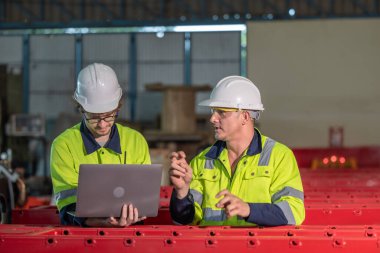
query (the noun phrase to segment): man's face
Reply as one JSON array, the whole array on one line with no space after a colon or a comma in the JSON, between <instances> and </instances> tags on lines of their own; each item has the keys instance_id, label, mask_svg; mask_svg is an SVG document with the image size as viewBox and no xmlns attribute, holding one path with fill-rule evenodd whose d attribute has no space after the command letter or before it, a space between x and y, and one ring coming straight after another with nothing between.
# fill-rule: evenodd
<instances>
[{"instance_id":1,"label":"man's face","mask_svg":"<svg viewBox=\"0 0 380 253\"><path fill-rule=\"evenodd\" d=\"M95 138L96 138L109 135L112 127L115 121L116 115L117 115L117 111L112 111L110 112L97 114L93 113L84 112L83 114L85 118L86 125Z\"/></svg>"},{"instance_id":2,"label":"man's face","mask_svg":"<svg viewBox=\"0 0 380 253\"><path fill-rule=\"evenodd\" d=\"M240 118L242 112L236 109L224 108L212 108L212 114L210 118L210 121L214 128L215 139L224 141L228 141L232 140L235 136L239 134L241 125Z\"/></svg>"}]
</instances>

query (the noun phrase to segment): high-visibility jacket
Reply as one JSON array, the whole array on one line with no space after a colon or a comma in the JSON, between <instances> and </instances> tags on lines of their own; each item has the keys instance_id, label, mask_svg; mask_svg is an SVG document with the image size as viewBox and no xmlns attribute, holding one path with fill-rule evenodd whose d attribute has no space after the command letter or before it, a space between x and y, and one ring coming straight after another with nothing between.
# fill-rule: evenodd
<instances>
[{"instance_id":1,"label":"high-visibility jacket","mask_svg":"<svg viewBox=\"0 0 380 253\"><path fill-rule=\"evenodd\" d=\"M305 217L303 190L300 174L295 158L291 150L284 145L262 135L255 128L255 135L249 148L244 152L237 165L233 177L231 174L231 169L225 142L218 141L212 146L208 148L195 157L190 164L193 170L193 179L190 185L190 193L194 202L195 212L192 224L207 225L256 225L238 216L227 219L224 209L215 207L219 200L215 197L222 189L228 189L232 194L237 196L250 205L251 212L250 217L263 216L259 219L270 219L271 217L266 211L269 205L259 205L263 203L274 205L276 210L281 210L287 221L286 224L301 224ZM270 220L262 223L265 224L271 224Z\"/></svg>"},{"instance_id":2,"label":"high-visibility jacket","mask_svg":"<svg viewBox=\"0 0 380 253\"><path fill-rule=\"evenodd\" d=\"M91 138L86 137L85 132L88 131L82 122L66 130L53 141L51 149L51 157L50 162L52 182L55 195L56 202L59 210L68 205L76 202L76 193L78 182L79 165L82 164L151 164L148 146L144 137L137 131L119 124L115 124L113 137L109 142L117 148L100 147L92 150L88 148Z\"/></svg>"}]
</instances>

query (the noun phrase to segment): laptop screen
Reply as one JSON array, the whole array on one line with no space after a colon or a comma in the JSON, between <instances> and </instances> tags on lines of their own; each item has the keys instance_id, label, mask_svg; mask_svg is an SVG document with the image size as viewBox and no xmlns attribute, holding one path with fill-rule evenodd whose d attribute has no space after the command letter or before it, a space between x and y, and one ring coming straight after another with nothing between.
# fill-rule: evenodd
<instances>
[{"instance_id":1,"label":"laptop screen","mask_svg":"<svg viewBox=\"0 0 380 253\"><path fill-rule=\"evenodd\" d=\"M79 175L77 195L76 213L74 214L78 217L120 217L121 211L123 204L127 204L131 203L138 209L140 217L144 216L151 217L157 216L160 197L160 188L162 172L162 165L158 164L149 165L119 164L82 164L79 168Z\"/></svg>"}]
</instances>

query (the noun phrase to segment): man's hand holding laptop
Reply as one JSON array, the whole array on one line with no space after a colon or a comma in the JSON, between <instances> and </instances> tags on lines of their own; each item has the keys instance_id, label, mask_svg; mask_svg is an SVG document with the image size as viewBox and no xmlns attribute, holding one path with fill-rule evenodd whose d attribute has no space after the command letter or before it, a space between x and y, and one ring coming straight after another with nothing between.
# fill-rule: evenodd
<instances>
[{"instance_id":1,"label":"man's hand holding laptop","mask_svg":"<svg viewBox=\"0 0 380 253\"><path fill-rule=\"evenodd\" d=\"M143 220L147 218L145 216L139 218L138 212L138 209L131 204L125 204L122 206L121 215L119 219L118 219L114 217L104 218L87 218L85 222L86 225L92 227L125 227L135 223Z\"/></svg>"}]
</instances>

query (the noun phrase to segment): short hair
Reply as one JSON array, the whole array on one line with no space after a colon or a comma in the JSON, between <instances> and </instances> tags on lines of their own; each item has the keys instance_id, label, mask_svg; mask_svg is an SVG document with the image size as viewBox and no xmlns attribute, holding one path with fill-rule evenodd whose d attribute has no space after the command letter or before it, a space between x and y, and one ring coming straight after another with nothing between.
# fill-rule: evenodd
<instances>
[{"instance_id":1,"label":"short hair","mask_svg":"<svg viewBox=\"0 0 380 253\"><path fill-rule=\"evenodd\" d=\"M260 117L260 111L250 111L252 110L248 111L249 113L251 118L255 120L258 120Z\"/></svg>"}]
</instances>

